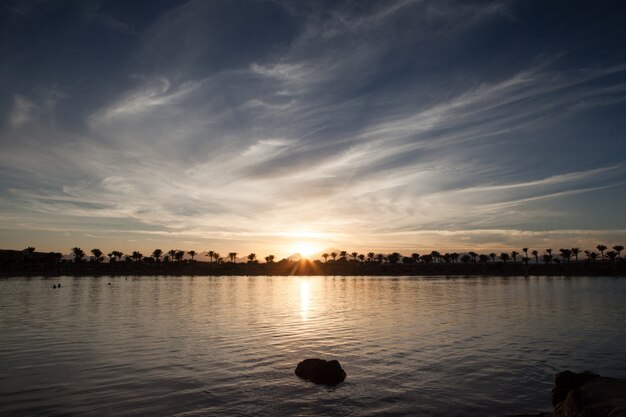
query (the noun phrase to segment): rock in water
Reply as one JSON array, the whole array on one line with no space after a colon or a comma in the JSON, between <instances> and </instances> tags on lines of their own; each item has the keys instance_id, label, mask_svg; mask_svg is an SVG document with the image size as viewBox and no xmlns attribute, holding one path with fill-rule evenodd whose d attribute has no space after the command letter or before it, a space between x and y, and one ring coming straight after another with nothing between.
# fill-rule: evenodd
<instances>
[{"instance_id":1,"label":"rock in water","mask_svg":"<svg viewBox=\"0 0 626 417\"><path fill-rule=\"evenodd\" d=\"M333 385L339 384L345 380L346 374L337 360L328 361L315 358L313 359L306 359L299 363L296 368L295 373L300 378L312 381L316 384Z\"/></svg>"},{"instance_id":2,"label":"rock in water","mask_svg":"<svg viewBox=\"0 0 626 417\"><path fill-rule=\"evenodd\" d=\"M620 379L604 377L587 372L578 374L567 371L567 375L563 376L564 372L557 374L555 390L562 384L563 390L571 383L571 389L565 394L565 398L556 404L553 415L555 417L626 417L626 379Z\"/></svg>"},{"instance_id":3,"label":"rock in water","mask_svg":"<svg viewBox=\"0 0 626 417\"><path fill-rule=\"evenodd\" d=\"M555 406L565 400L569 392L580 387L590 380L599 376L599 375L587 371L580 373L576 373L566 370L567 371L560 372L555 375L555 385L552 391L552 405Z\"/></svg>"}]
</instances>

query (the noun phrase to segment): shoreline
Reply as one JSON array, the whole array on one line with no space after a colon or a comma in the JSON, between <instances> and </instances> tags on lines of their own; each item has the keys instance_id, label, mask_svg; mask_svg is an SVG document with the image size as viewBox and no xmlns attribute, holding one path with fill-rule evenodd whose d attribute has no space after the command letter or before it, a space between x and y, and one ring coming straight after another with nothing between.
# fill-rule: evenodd
<instances>
[{"instance_id":1,"label":"shoreline","mask_svg":"<svg viewBox=\"0 0 626 417\"><path fill-rule=\"evenodd\" d=\"M196 262L177 262L148 265L134 262L94 263L67 263L55 265L18 265L0 268L0 278L43 276L47 277L68 276L80 277L85 276L448 276L452 277L469 276L563 276L569 277L580 276L595 276L626 277L626 262L610 262L526 265L522 263L454 264L402 264L346 262L290 261L265 264L245 263L225 263L219 264L195 261Z\"/></svg>"}]
</instances>

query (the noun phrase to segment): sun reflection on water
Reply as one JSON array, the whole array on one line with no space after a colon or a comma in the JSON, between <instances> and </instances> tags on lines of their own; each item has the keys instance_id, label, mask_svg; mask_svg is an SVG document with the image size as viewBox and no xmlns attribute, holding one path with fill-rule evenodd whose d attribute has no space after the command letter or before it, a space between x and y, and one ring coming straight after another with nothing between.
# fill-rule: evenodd
<instances>
[{"instance_id":1,"label":"sun reflection on water","mask_svg":"<svg viewBox=\"0 0 626 417\"><path fill-rule=\"evenodd\" d=\"M300 279L299 283L300 301L300 309L302 320L307 320L307 318L310 306L310 284L309 280L304 279Z\"/></svg>"}]
</instances>

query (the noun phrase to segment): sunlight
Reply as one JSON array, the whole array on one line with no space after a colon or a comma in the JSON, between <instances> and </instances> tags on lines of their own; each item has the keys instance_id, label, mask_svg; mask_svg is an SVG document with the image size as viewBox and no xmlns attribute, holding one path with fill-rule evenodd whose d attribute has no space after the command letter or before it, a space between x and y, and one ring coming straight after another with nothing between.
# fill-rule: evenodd
<instances>
[{"instance_id":1,"label":"sunlight","mask_svg":"<svg viewBox=\"0 0 626 417\"><path fill-rule=\"evenodd\" d=\"M310 281L301 279L299 283L300 297L300 304L301 316L303 320L307 319L309 309L310 301Z\"/></svg>"},{"instance_id":2,"label":"sunlight","mask_svg":"<svg viewBox=\"0 0 626 417\"><path fill-rule=\"evenodd\" d=\"M312 244L307 242L296 242L292 247L292 252L300 254L303 258L307 258L319 251L319 248Z\"/></svg>"}]
</instances>

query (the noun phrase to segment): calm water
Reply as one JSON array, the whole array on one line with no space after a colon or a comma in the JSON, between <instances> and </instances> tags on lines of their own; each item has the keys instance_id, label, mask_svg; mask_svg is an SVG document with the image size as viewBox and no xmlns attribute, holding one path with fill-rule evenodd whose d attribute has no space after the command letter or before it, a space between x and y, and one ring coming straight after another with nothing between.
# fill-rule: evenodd
<instances>
[{"instance_id":1,"label":"calm water","mask_svg":"<svg viewBox=\"0 0 626 417\"><path fill-rule=\"evenodd\" d=\"M590 370L613 376L626 377L626 279L604 278L495 278L229 277L62 278L46 279L0 279L0 414L10 416L134 416L341 415L491 416L548 409L552 375L561 369ZM349 375L346 382L331 390L298 379L293 372L298 361L308 357L337 358ZM53 290L51 285L62 282L62 289Z\"/></svg>"}]
</instances>

